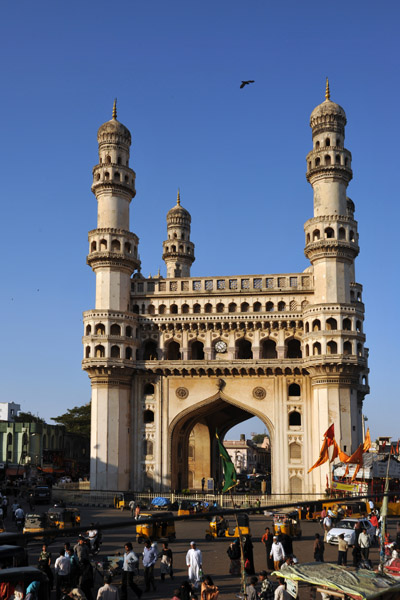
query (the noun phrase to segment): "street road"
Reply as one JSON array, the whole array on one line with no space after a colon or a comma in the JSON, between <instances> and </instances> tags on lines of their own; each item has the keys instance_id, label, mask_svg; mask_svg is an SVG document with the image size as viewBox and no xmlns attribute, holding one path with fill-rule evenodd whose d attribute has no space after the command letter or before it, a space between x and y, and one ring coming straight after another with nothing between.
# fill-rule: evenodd
<instances>
[{"instance_id":1,"label":"street road","mask_svg":"<svg viewBox=\"0 0 400 600\"><path fill-rule=\"evenodd\" d=\"M160 581L159 562L155 570L157 591L144 594L143 600L162 599L172 599L173 591L187 576L185 557L191 541L195 540L203 555L203 568L204 574L210 575L219 587L221 600L233 599L240 590L240 578L229 575L229 559L227 555L229 540L225 538L219 538L209 542L205 541L206 520L196 520L189 522L176 522L177 540L170 544L174 558L174 580ZM134 551L140 556L143 546L135 542L135 524L129 511L123 511L112 509L81 507L81 523L88 526L92 521L97 523L126 520L126 528L103 532L103 544L98 558L124 551L124 545L128 540L133 543ZM262 515L250 516L251 522L251 530L254 547L254 559L256 572L266 568L266 558L265 547L260 541L266 526L272 527L271 519ZM293 541L294 552L300 562L312 562L314 534L322 531L320 524L302 521L302 539ZM65 540L75 544L75 538L66 538L60 537L49 547L52 553L53 563ZM325 562L337 562L337 547L325 544ZM29 546L30 563L35 566L40 549L39 544ZM379 561L379 552L377 547L371 549L370 558L375 566ZM393 539L395 537L396 519L389 519L389 531ZM310 597L305 590L300 590L300 600ZM95 590L102 584L101 577L97 574ZM8 518L7 530L15 529ZM134 600L136 596L130 591L129 600ZM351 565L351 548L348 554L348 561ZM47 510L47 506L39 507L35 510ZM235 518L229 517L231 527ZM159 543L159 550L163 545Z\"/></svg>"}]
</instances>

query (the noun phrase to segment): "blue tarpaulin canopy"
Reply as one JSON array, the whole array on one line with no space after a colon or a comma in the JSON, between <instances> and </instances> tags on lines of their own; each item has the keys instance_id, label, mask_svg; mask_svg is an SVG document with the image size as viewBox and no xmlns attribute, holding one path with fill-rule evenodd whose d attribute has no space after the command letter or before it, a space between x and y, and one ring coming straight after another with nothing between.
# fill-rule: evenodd
<instances>
[{"instance_id":1,"label":"blue tarpaulin canopy","mask_svg":"<svg viewBox=\"0 0 400 600\"><path fill-rule=\"evenodd\" d=\"M152 505L162 507L166 506L169 504L169 500L167 498L163 497L155 497L151 502Z\"/></svg>"}]
</instances>

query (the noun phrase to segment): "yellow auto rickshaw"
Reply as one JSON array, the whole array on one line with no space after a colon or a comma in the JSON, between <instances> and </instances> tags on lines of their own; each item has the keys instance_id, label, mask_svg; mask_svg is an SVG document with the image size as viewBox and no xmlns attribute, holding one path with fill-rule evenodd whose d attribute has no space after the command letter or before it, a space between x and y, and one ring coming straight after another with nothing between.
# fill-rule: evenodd
<instances>
[{"instance_id":1,"label":"yellow auto rickshaw","mask_svg":"<svg viewBox=\"0 0 400 600\"><path fill-rule=\"evenodd\" d=\"M68 529L80 526L80 514L79 510L75 508L53 507L48 510L47 515L47 521L49 527L55 527L59 529Z\"/></svg>"},{"instance_id":2,"label":"yellow auto rickshaw","mask_svg":"<svg viewBox=\"0 0 400 600\"><path fill-rule=\"evenodd\" d=\"M288 513L276 513L273 515L274 531L274 535L284 534L288 535L293 538L294 537L301 538L302 534L300 523L298 518L297 511L292 511Z\"/></svg>"},{"instance_id":3,"label":"yellow auto rickshaw","mask_svg":"<svg viewBox=\"0 0 400 600\"><path fill-rule=\"evenodd\" d=\"M135 497L133 493L119 493L114 496L113 502L114 508L121 510L125 510L132 509L132 502L134 507L135 503Z\"/></svg>"},{"instance_id":4,"label":"yellow auto rickshaw","mask_svg":"<svg viewBox=\"0 0 400 600\"><path fill-rule=\"evenodd\" d=\"M203 512L207 512L209 509L209 505L207 502L192 500L183 500L179 503L178 510L178 516L182 516L186 515L199 513Z\"/></svg>"},{"instance_id":5,"label":"yellow auto rickshaw","mask_svg":"<svg viewBox=\"0 0 400 600\"><path fill-rule=\"evenodd\" d=\"M366 517L370 511L369 504L363 501L351 501L349 502L339 502L330 507L336 518L339 520L345 517L359 518Z\"/></svg>"},{"instance_id":6,"label":"yellow auto rickshaw","mask_svg":"<svg viewBox=\"0 0 400 600\"><path fill-rule=\"evenodd\" d=\"M155 515L148 513L141 513L137 522L136 529L136 542L141 543L149 539L153 541L164 539L171 541L176 539L175 522L168 519L173 519L173 512L160 512ZM149 523L141 523L140 521L149 518L155 519Z\"/></svg>"},{"instance_id":7,"label":"yellow auto rickshaw","mask_svg":"<svg viewBox=\"0 0 400 600\"><path fill-rule=\"evenodd\" d=\"M25 516L25 520L23 529L23 533L34 533L38 535L33 539L38 540L43 540L43 533L46 528L46 515L43 513L30 513Z\"/></svg>"},{"instance_id":8,"label":"yellow auto rickshaw","mask_svg":"<svg viewBox=\"0 0 400 600\"><path fill-rule=\"evenodd\" d=\"M239 513L237 516L237 523L235 518L233 531L230 531L229 522L221 515L214 516L209 523L209 528L206 530L205 539L209 541L218 537L236 538L240 536L245 536L250 534L249 516L245 513Z\"/></svg>"}]
</instances>

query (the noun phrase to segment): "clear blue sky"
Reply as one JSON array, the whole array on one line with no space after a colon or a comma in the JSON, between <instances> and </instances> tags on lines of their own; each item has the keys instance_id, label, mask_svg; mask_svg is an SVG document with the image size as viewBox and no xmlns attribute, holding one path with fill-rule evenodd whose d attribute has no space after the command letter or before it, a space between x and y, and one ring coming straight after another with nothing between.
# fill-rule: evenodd
<instances>
[{"instance_id":1,"label":"clear blue sky","mask_svg":"<svg viewBox=\"0 0 400 600\"><path fill-rule=\"evenodd\" d=\"M132 131L132 165L137 175L137 195L131 205L131 229L138 234L144 275L165 270L161 257L166 231L165 216L180 186L182 203L192 214L192 237L197 249L192 275L299 272L309 265L304 256L304 222L312 216L312 190L305 178L306 154L311 148L309 114L324 98L325 75L330 77L332 99L344 107L348 118L346 146L352 153L354 177L347 192L356 204L361 250L356 265L357 281L364 285L367 345L370 349L371 393L364 405L373 437L385 434L398 438L398 342L394 326L398 317L400 291L398 238L399 234L398 144L399 130L399 3L391 1L378 4L370 0L335 3L257 0L145 1L123 0L114 4L100 0L60 2L3 2L0 26L1 62L1 224L2 289L1 300L1 401L14 401L48 419L90 399L89 378L81 370L82 311L94 307L94 275L86 264L87 231L96 227L96 201L90 190L92 166L97 163L97 128L111 116L113 98L118 96L118 118ZM255 84L240 91L241 79L255 79ZM245 431L255 431L251 423Z\"/></svg>"}]
</instances>

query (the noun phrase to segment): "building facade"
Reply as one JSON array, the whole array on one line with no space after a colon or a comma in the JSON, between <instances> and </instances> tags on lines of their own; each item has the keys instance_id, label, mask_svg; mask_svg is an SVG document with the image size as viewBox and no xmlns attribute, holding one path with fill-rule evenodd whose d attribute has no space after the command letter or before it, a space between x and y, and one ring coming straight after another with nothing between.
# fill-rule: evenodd
<instances>
[{"instance_id":1,"label":"building facade","mask_svg":"<svg viewBox=\"0 0 400 600\"><path fill-rule=\"evenodd\" d=\"M14 420L21 408L20 405L12 402L0 402L0 421L14 421Z\"/></svg>"},{"instance_id":2,"label":"building facade","mask_svg":"<svg viewBox=\"0 0 400 600\"><path fill-rule=\"evenodd\" d=\"M260 444L257 444L251 440L245 438L245 434L241 434L240 440L225 440L224 445L234 465L235 469L238 474L269 474L270 470L270 458L269 451Z\"/></svg>"},{"instance_id":3,"label":"building facade","mask_svg":"<svg viewBox=\"0 0 400 600\"><path fill-rule=\"evenodd\" d=\"M344 110L330 99L328 84L325 100L313 110L310 121L313 145L307 157L307 178L314 192L314 213L305 224L305 254L311 264L304 272L208 277L191 277L191 267L196 255L190 236L191 216L178 199L167 215L167 238L162 244L168 277L145 278L141 275L137 236L129 230L129 205L135 194L135 174L129 165L130 131L117 120L115 105L112 118L98 130L99 162L94 168L92 190L98 202L97 228L89 232L89 252L87 261L96 275L96 308L84 313L84 368L90 377L92 389L91 480L92 489L127 490L153 489L158 492L189 487L200 488L202 476L214 478L218 484L222 477L214 430L218 429L221 440L231 427L256 415L268 430L271 443L272 493L320 493L326 488L327 465L306 473L319 454L323 434L334 421L336 439L344 451L351 454L362 440L362 404L368 389L367 350L364 345L362 287L355 279L354 261L359 251L354 202L347 196L347 187L352 177L351 154L344 146L346 118ZM195 452L195 462L188 454Z\"/></svg>"}]
</instances>

